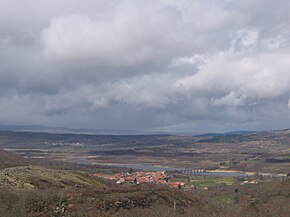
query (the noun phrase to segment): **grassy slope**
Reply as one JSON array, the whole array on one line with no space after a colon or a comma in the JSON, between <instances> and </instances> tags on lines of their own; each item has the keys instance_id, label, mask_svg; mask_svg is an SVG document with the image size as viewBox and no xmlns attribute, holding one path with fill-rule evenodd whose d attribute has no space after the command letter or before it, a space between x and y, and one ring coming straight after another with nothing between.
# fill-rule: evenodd
<instances>
[{"instance_id":1,"label":"grassy slope","mask_svg":"<svg viewBox=\"0 0 290 217\"><path fill-rule=\"evenodd\" d=\"M153 185L125 186L119 186L113 183L96 179L83 172L63 170L48 169L44 167L30 166L20 166L0 170L0 204L0 216L10 217L15 216L23 217L28 216L134 216L142 217L145 216L158 216L163 217L183 216L187 217L191 216L235 216L239 217L246 216L264 216L268 213L272 216L287 216L290 202L290 180L267 182L261 185L243 186L239 186L239 203L235 203L235 195L234 190L237 186L231 186L219 188L213 186L208 190L199 190L192 192L184 192L177 189L172 189L165 187ZM196 177L190 181L199 182L201 186L210 186L221 183L229 184L232 180L219 178L218 180L206 177ZM173 208L174 200L177 208L174 212Z\"/></svg>"},{"instance_id":2,"label":"grassy slope","mask_svg":"<svg viewBox=\"0 0 290 217\"><path fill-rule=\"evenodd\" d=\"M0 168L5 168L7 167L19 165L23 165L25 163L25 159L19 156L3 150L1 148L0 151Z\"/></svg>"},{"instance_id":3,"label":"grassy slope","mask_svg":"<svg viewBox=\"0 0 290 217\"><path fill-rule=\"evenodd\" d=\"M203 202L195 197L186 194L176 189L152 185L129 186L119 186L115 184L94 178L83 172L77 171L61 170L49 169L44 167L34 166L19 166L0 170L0 216L61 216L66 213L64 216L97 216L102 214L109 215L115 214L122 210L139 209L137 210L149 209L156 205L171 208L175 200L181 210L189 206L198 207L203 206ZM54 214L59 211L59 215Z\"/></svg>"},{"instance_id":4,"label":"grassy slope","mask_svg":"<svg viewBox=\"0 0 290 217\"><path fill-rule=\"evenodd\" d=\"M44 167L30 166L19 166L17 167L7 168L0 171L0 188L3 187L11 189L33 189L40 188L40 189L52 187L57 187L62 188L74 186L92 186L98 188L104 188L105 186L93 179L88 175L86 173L73 171L57 170L49 169Z\"/></svg>"}]
</instances>

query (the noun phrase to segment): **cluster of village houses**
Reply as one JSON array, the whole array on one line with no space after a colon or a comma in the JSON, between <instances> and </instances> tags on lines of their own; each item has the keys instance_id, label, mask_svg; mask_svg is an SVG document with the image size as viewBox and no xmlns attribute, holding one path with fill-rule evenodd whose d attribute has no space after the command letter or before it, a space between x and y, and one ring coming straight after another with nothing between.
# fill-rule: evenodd
<instances>
[{"instance_id":1,"label":"cluster of village houses","mask_svg":"<svg viewBox=\"0 0 290 217\"><path fill-rule=\"evenodd\" d=\"M93 176L116 181L116 183L121 185L122 184L127 182L132 183L139 184L144 183L148 183L165 185L170 187L182 189L187 190L196 189L196 187L194 186L189 186L184 184L186 183L182 182L174 182L170 181L171 177L167 175L166 175L165 171L149 172L141 171L136 172L120 173L112 175L100 174L93 174ZM254 184L254 185L259 183L255 180L251 181L245 181L239 184L243 185Z\"/></svg>"},{"instance_id":2,"label":"cluster of village houses","mask_svg":"<svg viewBox=\"0 0 290 217\"><path fill-rule=\"evenodd\" d=\"M179 188L190 188L194 189L197 187L193 186L185 186L185 182L171 182L169 181L171 177L165 174L165 171L150 172L146 172L140 171L139 172L129 173L121 173L113 175L95 174L93 176L104 178L104 179L115 180L117 184L122 184L126 182L129 182L137 184L144 183L150 183L166 185L170 187Z\"/></svg>"}]
</instances>

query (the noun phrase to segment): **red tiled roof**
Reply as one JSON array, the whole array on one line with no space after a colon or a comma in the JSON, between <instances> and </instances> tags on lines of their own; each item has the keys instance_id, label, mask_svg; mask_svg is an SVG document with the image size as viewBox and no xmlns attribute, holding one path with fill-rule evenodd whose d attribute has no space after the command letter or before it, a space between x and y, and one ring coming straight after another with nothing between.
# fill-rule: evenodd
<instances>
[{"instance_id":1,"label":"red tiled roof","mask_svg":"<svg viewBox=\"0 0 290 217\"><path fill-rule=\"evenodd\" d=\"M165 179L170 179L170 177L166 175L164 171L150 172L144 172L141 171L130 174L123 174L121 173L109 176L110 175L98 174L94 174L91 176L101 177L105 179L116 180L117 180L117 183L122 183L126 181L132 182L143 183L153 183L167 185L171 187L184 187L185 185L185 183L181 182L166 182Z\"/></svg>"}]
</instances>

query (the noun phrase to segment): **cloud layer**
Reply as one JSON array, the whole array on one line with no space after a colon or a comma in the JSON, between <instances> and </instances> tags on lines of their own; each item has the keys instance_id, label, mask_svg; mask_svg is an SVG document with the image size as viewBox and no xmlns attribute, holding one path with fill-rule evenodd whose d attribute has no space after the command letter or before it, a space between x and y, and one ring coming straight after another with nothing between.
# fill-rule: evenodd
<instances>
[{"instance_id":1,"label":"cloud layer","mask_svg":"<svg viewBox=\"0 0 290 217\"><path fill-rule=\"evenodd\" d=\"M19 0L3 0L0 13L0 122L7 124L38 124L81 128L134 129L154 131L221 131L243 129L268 129L289 127L290 119L290 17L290 4L285 1L257 0L225 0L221 1L205 0L151 0L140 2L129 0L110 1L96 0L52 0L45 3L35 0L28 0L24 3Z\"/></svg>"}]
</instances>

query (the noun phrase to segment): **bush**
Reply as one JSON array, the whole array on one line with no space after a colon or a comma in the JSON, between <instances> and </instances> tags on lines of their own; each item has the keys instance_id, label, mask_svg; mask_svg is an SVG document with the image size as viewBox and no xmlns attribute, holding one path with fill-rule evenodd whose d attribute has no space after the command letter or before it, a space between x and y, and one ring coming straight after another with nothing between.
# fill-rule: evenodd
<instances>
[{"instance_id":1,"label":"bush","mask_svg":"<svg viewBox=\"0 0 290 217\"><path fill-rule=\"evenodd\" d=\"M35 213L39 213L46 212L54 210L55 211L59 209L64 208L66 200L66 198L62 192L60 192L53 190L48 190L42 191L38 190L33 192L25 193L24 196L24 205L25 209L29 212Z\"/></svg>"}]
</instances>

